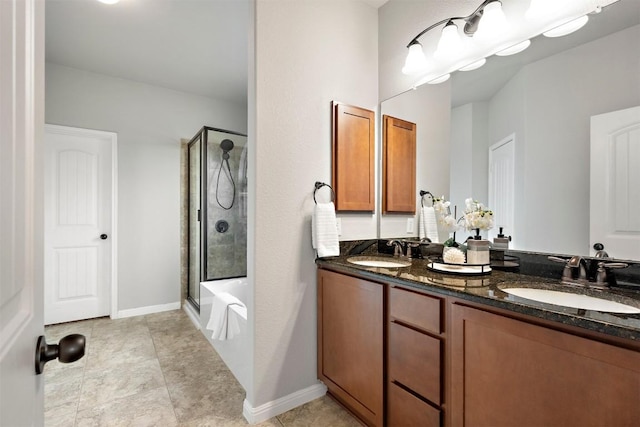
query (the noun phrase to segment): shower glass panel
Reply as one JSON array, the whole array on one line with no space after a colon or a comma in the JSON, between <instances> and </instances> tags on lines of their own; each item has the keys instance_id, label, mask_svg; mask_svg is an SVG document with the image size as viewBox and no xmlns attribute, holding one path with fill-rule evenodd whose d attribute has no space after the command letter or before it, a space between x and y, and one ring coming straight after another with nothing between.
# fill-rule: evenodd
<instances>
[{"instance_id":1,"label":"shower glass panel","mask_svg":"<svg viewBox=\"0 0 640 427\"><path fill-rule=\"evenodd\" d=\"M201 135L197 135L188 145L188 184L189 188L188 227L188 290L187 295L189 300L193 303L199 305L200 261L201 242L200 235L200 226L199 222L200 210L201 178L200 173L201 155Z\"/></svg>"},{"instance_id":2,"label":"shower glass panel","mask_svg":"<svg viewBox=\"0 0 640 427\"><path fill-rule=\"evenodd\" d=\"M199 282L246 276L247 212L247 135L219 129L205 127L190 141L188 150L189 160L189 261L188 300L199 309Z\"/></svg>"},{"instance_id":3,"label":"shower glass panel","mask_svg":"<svg viewBox=\"0 0 640 427\"><path fill-rule=\"evenodd\" d=\"M213 129L207 129L206 146L207 183L206 202L206 233L205 237L206 261L204 276L205 280L212 280L246 276L247 214L246 208L247 198L247 180L246 176L247 162L246 136Z\"/></svg>"}]
</instances>

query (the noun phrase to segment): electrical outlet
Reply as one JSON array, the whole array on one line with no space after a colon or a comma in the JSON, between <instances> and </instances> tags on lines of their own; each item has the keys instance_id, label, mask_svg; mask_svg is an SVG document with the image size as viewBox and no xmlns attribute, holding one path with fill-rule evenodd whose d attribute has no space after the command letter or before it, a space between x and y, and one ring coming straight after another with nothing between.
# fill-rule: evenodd
<instances>
[{"instance_id":1,"label":"electrical outlet","mask_svg":"<svg viewBox=\"0 0 640 427\"><path fill-rule=\"evenodd\" d=\"M414 231L414 218L408 218L407 221L407 233L413 233Z\"/></svg>"},{"instance_id":2,"label":"electrical outlet","mask_svg":"<svg viewBox=\"0 0 640 427\"><path fill-rule=\"evenodd\" d=\"M337 232L338 236L342 235L341 224L341 218L336 218L336 220Z\"/></svg>"}]
</instances>

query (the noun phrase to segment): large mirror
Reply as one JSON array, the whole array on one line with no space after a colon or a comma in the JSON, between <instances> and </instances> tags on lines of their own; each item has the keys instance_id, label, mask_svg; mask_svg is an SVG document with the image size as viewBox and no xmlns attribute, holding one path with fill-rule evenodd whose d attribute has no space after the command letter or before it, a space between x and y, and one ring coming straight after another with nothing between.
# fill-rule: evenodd
<instances>
[{"instance_id":1,"label":"large mirror","mask_svg":"<svg viewBox=\"0 0 640 427\"><path fill-rule=\"evenodd\" d=\"M384 101L380 113L417 123L418 155L417 188L448 197L461 215L466 197L479 199L495 211L496 227L486 236L493 239L499 226L505 226L505 234L513 236L512 249L567 254L594 255L593 244L601 240L609 256L640 260L640 111L640 84L640 1L622 0L589 17L589 23L579 31L561 38L536 37L527 51L508 57L490 57L485 66L475 71L454 73L450 81L439 85L426 85ZM380 222L380 238L406 233L407 217L383 216ZM620 127L621 117L626 114L639 125Z\"/></svg>"}]
</instances>

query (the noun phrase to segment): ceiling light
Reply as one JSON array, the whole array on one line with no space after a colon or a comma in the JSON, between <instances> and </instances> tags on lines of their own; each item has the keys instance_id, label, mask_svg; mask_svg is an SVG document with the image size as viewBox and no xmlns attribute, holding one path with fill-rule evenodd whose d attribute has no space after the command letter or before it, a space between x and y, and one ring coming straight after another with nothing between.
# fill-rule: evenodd
<instances>
[{"instance_id":1,"label":"ceiling light","mask_svg":"<svg viewBox=\"0 0 640 427\"><path fill-rule=\"evenodd\" d=\"M531 22L540 22L548 19L551 17L557 16L558 10L561 3L557 0L532 0L525 14L526 19Z\"/></svg>"},{"instance_id":2,"label":"ceiling light","mask_svg":"<svg viewBox=\"0 0 640 427\"><path fill-rule=\"evenodd\" d=\"M434 57L441 59L456 57L463 51L463 44L459 34L457 25L450 20L444 27L436 50L434 54Z\"/></svg>"},{"instance_id":3,"label":"ceiling light","mask_svg":"<svg viewBox=\"0 0 640 427\"><path fill-rule=\"evenodd\" d=\"M589 16L585 15L543 33L544 36L549 37L559 37L564 36L576 31L584 26L588 22Z\"/></svg>"},{"instance_id":4,"label":"ceiling light","mask_svg":"<svg viewBox=\"0 0 640 427\"><path fill-rule=\"evenodd\" d=\"M486 58L483 58L479 60L458 69L461 71L471 71L479 68L483 66L486 62Z\"/></svg>"},{"instance_id":5,"label":"ceiling light","mask_svg":"<svg viewBox=\"0 0 640 427\"><path fill-rule=\"evenodd\" d=\"M409 45L409 52L406 59L402 72L407 75L415 74L425 70L428 64L427 60L422 49L422 45L417 41Z\"/></svg>"},{"instance_id":6,"label":"ceiling light","mask_svg":"<svg viewBox=\"0 0 640 427\"><path fill-rule=\"evenodd\" d=\"M450 74L446 74L444 75L439 77L428 82L426 83L431 84L437 84L442 83L446 81L450 78Z\"/></svg>"},{"instance_id":7,"label":"ceiling light","mask_svg":"<svg viewBox=\"0 0 640 427\"><path fill-rule=\"evenodd\" d=\"M115 4L119 2L119 0L98 0L99 2L110 5Z\"/></svg>"},{"instance_id":8,"label":"ceiling light","mask_svg":"<svg viewBox=\"0 0 640 427\"><path fill-rule=\"evenodd\" d=\"M530 46L531 42L530 40L526 40L524 41L507 48L500 51L495 54L498 56L507 56L516 54L521 52L528 48Z\"/></svg>"}]
</instances>

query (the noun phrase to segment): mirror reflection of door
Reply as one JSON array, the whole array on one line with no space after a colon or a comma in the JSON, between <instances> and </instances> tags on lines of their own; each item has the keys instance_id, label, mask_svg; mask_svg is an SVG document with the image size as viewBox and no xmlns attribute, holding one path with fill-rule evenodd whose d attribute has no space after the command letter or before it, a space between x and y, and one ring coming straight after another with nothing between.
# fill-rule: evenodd
<instances>
[{"instance_id":1,"label":"mirror reflection of door","mask_svg":"<svg viewBox=\"0 0 640 427\"><path fill-rule=\"evenodd\" d=\"M611 257L623 259L640 259L640 167L640 106L590 117L591 118L590 239L590 244L602 243Z\"/></svg>"},{"instance_id":2,"label":"mirror reflection of door","mask_svg":"<svg viewBox=\"0 0 640 427\"><path fill-rule=\"evenodd\" d=\"M489 147L488 195L488 206L494 213L494 225L493 229L489 230L488 238L491 240L497 236L501 226L507 235L517 236L518 235L514 229L514 185L515 177L514 173L515 155L515 135L512 135Z\"/></svg>"}]
</instances>

